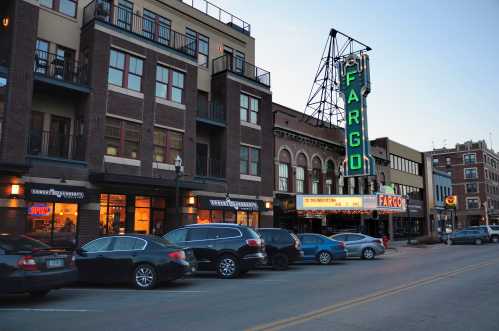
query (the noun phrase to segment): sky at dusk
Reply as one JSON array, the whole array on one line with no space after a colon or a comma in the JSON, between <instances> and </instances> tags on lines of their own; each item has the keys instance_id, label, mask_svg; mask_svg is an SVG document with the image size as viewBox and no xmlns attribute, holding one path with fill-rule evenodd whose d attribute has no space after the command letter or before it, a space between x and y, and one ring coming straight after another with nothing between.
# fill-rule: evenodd
<instances>
[{"instance_id":1,"label":"sky at dusk","mask_svg":"<svg viewBox=\"0 0 499 331\"><path fill-rule=\"evenodd\" d=\"M389 1L277 0L213 0L213 2L251 24L252 34L256 41L256 65L271 72L273 101L303 112L328 34L331 27L343 32L372 47L370 54L372 92L368 97L369 135L371 139L387 135L394 140L422 151L437 147L451 147L460 141L484 139L499 151L499 0L454 1L448 0L424 1Z\"/></svg>"}]
</instances>

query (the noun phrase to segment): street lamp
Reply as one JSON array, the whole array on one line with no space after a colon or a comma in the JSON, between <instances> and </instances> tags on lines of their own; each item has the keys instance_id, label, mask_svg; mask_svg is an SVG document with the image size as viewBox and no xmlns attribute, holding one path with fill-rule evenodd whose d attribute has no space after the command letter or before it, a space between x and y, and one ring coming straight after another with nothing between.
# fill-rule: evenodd
<instances>
[{"instance_id":1,"label":"street lamp","mask_svg":"<svg viewBox=\"0 0 499 331\"><path fill-rule=\"evenodd\" d=\"M179 180L182 175L183 177L182 168L182 160L181 158L178 154L175 160L175 181L176 191L175 195L176 211L176 216L178 222L180 219L180 215L179 188Z\"/></svg>"}]
</instances>

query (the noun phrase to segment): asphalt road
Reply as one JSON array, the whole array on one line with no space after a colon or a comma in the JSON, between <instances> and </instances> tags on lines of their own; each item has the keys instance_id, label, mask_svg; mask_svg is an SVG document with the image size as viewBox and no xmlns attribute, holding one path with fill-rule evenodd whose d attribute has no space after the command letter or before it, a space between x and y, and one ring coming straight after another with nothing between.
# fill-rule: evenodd
<instances>
[{"instance_id":1,"label":"asphalt road","mask_svg":"<svg viewBox=\"0 0 499 331\"><path fill-rule=\"evenodd\" d=\"M125 287L75 287L51 292L47 298L35 301L24 295L0 296L0 331L40 330L69 330L73 331L110 330L336 330L499 330L499 245L490 244L482 246L453 246L437 245L424 248L403 248L372 261L350 260L335 263L329 266L298 265L285 272L262 270L250 273L242 279L220 280L210 273L179 281L152 291L137 291Z\"/></svg>"}]
</instances>

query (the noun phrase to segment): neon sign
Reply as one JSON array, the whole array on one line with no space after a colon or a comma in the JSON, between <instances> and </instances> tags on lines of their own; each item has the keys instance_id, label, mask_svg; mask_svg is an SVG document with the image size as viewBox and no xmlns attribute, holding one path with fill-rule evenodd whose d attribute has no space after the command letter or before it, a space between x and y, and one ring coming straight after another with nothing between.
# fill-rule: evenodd
<instances>
[{"instance_id":1,"label":"neon sign","mask_svg":"<svg viewBox=\"0 0 499 331\"><path fill-rule=\"evenodd\" d=\"M340 63L340 87L345 105L345 132L346 144L345 177L362 176L375 176L376 170L374 158L370 154L370 144L368 136L367 121L367 109L366 98L370 91L369 59L367 54L363 53L360 56L352 54Z\"/></svg>"}]
</instances>

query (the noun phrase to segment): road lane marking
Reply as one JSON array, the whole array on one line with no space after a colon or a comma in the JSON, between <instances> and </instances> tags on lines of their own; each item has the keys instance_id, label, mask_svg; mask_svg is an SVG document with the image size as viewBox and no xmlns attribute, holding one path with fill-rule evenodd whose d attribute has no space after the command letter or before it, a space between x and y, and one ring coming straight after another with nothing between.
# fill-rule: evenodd
<instances>
[{"instance_id":1,"label":"road lane marking","mask_svg":"<svg viewBox=\"0 0 499 331\"><path fill-rule=\"evenodd\" d=\"M5 311L9 311L13 312L18 311L39 312L77 312L81 313L90 312L97 312L96 310L80 309L67 309L47 308L0 308L0 312Z\"/></svg>"},{"instance_id":2,"label":"road lane marking","mask_svg":"<svg viewBox=\"0 0 499 331\"><path fill-rule=\"evenodd\" d=\"M377 291L371 294L335 304L304 314L253 327L248 329L248 331L274 331L302 324L308 321L318 319L345 310L361 305L362 305L404 292L415 288L433 283L442 280L447 279L465 272L473 271L481 268L499 263L499 259L495 259L489 261L456 269L452 271L437 274L411 282L386 290Z\"/></svg>"}]
</instances>

